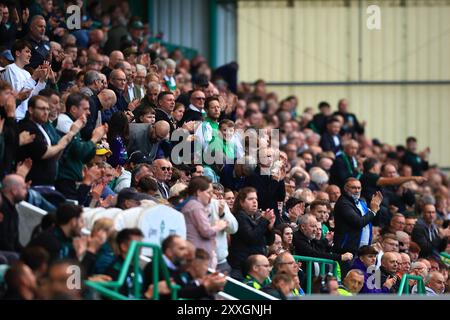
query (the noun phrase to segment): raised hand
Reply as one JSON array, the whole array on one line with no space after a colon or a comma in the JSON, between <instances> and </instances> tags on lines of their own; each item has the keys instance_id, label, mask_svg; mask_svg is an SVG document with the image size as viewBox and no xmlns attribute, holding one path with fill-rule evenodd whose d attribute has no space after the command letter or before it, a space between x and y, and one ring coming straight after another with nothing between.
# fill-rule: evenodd
<instances>
[{"instance_id":1,"label":"raised hand","mask_svg":"<svg viewBox=\"0 0 450 320\"><path fill-rule=\"evenodd\" d=\"M374 194L370 203L370 209L375 212L378 212L380 208L380 205L383 199L383 197L380 191L377 191L376 194Z\"/></svg>"},{"instance_id":2,"label":"raised hand","mask_svg":"<svg viewBox=\"0 0 450 320\"><path fill-rule=\"evenodd\" d=\"M22 23L25 24L27 23L30 15L29 9L27 8L26 8L22 10Z\"/></svg>"},{"instance_id":3,"label":"raised hand","mask_svg":"<svg viewBox=\"0 0 450 320\"><path fill-rule=\"evenodd\" d=\"M27 89L23 88L20 92L17 93L16 98L21 101L23 101L27 99L30 95L32 91L32 89Z\"/></svg>"},{"instance_id":4,"label":"raised hand","mask_svg":"<svg viewBox=\"0 0 450 320\"><path fill-rule=\"evenodd\" d=\"M76 120L72 125L70 129L70 133L71 131L74 135L76 134L85 126L87 122L87 118L85 114L84 114Z\"/></svg>"},{"instance_id":5,"label":"raised hand","mask_svg":"<svg viewBox=\"0 0 450 320\"><path fill-rule=\"evenodd\" d=\"M129 103L128 106L128 110L130 111L134 111L139 104L140 103L140 99L135 99Z\"/></svg>"},{"instance_id":6,"label":"raised hand","mask_svg":"<svg viewBox=\"0 0 450 320\"><path fill-rule=\"evenodd\" d=\"M19 146L21 146L29 144L33 142L36 136L35 134L30 134L30 132L28 131L22 131L19 135Z\"/></svg>"}]
</instances>

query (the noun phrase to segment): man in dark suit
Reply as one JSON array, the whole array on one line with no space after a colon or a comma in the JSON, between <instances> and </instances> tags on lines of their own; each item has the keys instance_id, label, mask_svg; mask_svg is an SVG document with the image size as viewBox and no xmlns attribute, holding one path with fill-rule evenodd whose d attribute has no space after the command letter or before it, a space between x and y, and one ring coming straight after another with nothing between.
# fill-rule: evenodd
<instances>
[{"instance_id":1,"label":"man in dark suit","mask_svg":"<svg viewBox=\"0 0 450 320\"><path fill-rule=\"evenodd\" d=\"M327 128L326 132L322 136L320 142L320 147L325 151L331 151L335 154L342 150L342 140L339 134L341 128L341 124L338 119L333 117L333 118L328 119L327 124Z\"/></svg>"},{"instance_id":2,"label":"man in dark suit","mask_svg":"<svg viewBox=\"0 0 450 320\"><path fill-rule=\"evenodd\" d=\"M161 91L158 96L158 106L155 111L156 111L155 118L156 118L156 122L162 120L168 122L170 126L170 133L171 135L176 128L176 121L172 117L171 113L175 106L175 98L173 93L169 91Z\"/></svg>"},{"instance_id":3,"label":"man in dark suit","mask_svg":"<svg viewBox=\"0 0 450 320\"><path fill-rule=\"evenodd\" d=\"M351 177L358 179L361 177L361 173L358 168L356 157L359 145L355 140L348 140L344 145L344 152L340 153L336 158L330 170L330 184L334 184L339 186L342 189L347 179Z\"/></svg>"},{"instance_id":4,"label":"man in dark suit","mask_svg":"<svg viewBox=\"0 0 450 320\"><path fill-rule=\"evenodd\" d=\"M369 208L364 200L360 200L361 192L361 185L360 181L354 178L349 178L346 182L344 188L344 192L335 204L334 211L335 226L333 250L336 253L341 253L349 252L356 255L360 247L364 245L370 245L372 241L372 222L376 216L383 198L381 193L378 190L371 200ZM346 262L341 262L342 277L346 274L350 268L351 264Z\"/></svg>"},{"instance_id":5,"label":"man in dark suit","mask_svg":"<svg viewBox=\"0 0 450 320\"><path fill-rule=\"evenodd\" d=\"M200 90L194 90L191 92L190 99L190 104L184 114L183 117L180 122L180 125L182 125L186 122L193 121L203 121L204 115L206 116L204 109L204 106L206 98L204 92Z\"/></svg>"},{"instance_id":6,"label":"man in dark suit","mask_svg":"<svg viewBox=\"0 0 450 320\"><path fill-rule=\"evenodd\" d=\"M425 257L433 256L439 259L439 253L445 250L450 239L450 228L442 229L436 226L435 222L436 220L436 209L434 205L430 204L425 204L422 208L422 217L417 220L411 235L411 240L417 243L421 249L420 253L420 257Z\"/></svg>"},{"instance_id":7,"label":"man in dark suit","mask_svg":"<svg viewBox=\"0 0 450 320\"><path fill-rule=\"evenodd\" d=\"M331 107L329 103L324 101L323 101L319 103L318 107L320 112L314 115L314 116L309 126L312 129L317 133L321 135L326 131L327 121L331 115Z\"/></svg>"},{"instance_id":8,"label":"man in dark suit","mask_svg":"<svg viewBox=\"0 0 450 320\"><path fill-rule=\"evenodd\" d=\"M327 259L339 261L344 261L351 260L354 256L348 252L341 254L328 252L328 251L323 249L328 247L328 239L315 240L315 236L317 225L317 220L313 215L309 214L305 214L299 218L299 227L298 231L294 233L293 243L294 245L296 255L307 256Z\"/></svg>"}]
</instances>

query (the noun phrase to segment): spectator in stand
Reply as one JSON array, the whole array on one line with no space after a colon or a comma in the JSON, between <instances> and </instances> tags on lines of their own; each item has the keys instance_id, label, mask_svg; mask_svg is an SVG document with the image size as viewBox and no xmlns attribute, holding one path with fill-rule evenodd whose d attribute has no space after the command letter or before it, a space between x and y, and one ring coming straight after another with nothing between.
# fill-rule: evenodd
<instances>
[{"instance_id":1,"label":"spectator in stand","mask_svg":"<svg viewBox=\"0 0 450 320\"><path fill-rule=\"evenodd\" d=\"M345 183L348 178L352 177L358 179L361 177L357 162L356 157L358 151L359 143L355 140L349 140L344 143L344 152L343 152L336 156L336 158L330 170L330 183L335 184L341 188L343 188Z\"/></svg>"},{"instance_id":2,"label":"spectator in stand","mask_svg":"<svg viewBox=\"0 0 450 320\"><path fill-rule=\"evenodd\" d=\"M258 164L254 172L246 179L245 186L252 187L256 189L258 193L258 197L261 210L270 209L274 211L277 220L276 225L278 225L281 221L281 213L278 208L278 202L283 202L285 199L285 187L284 183L285 167L280 163L280 168L272 168L274 153L273 149L269 148L264 148L260 153Z\"/></svg>"},{"instance_id":3,"label":"spectator in stand","mask_svg":"<svg viewBox=\"0 0 450 320\"><path fill-rule=\"evenodd\" d=\"M237 233L231 236L231 244L229 250L228 262L232 268L230 276L239 280L243 280L242 269L242 264L251 254L261 254L265 255L266 251L266 246L272 244L274 240L273 228L275 221L273 210L267 209L258 215L258 198L256 189L249 187L245 187L239 191L233 210L239 226Z\"/></svg>"},{"instance_id":4,"label":"spectator in stand","mask_svg":"<svg viewBox=\"0 0 450 320\"><path fill-rule=\"evenodd\" d=\"M84 164L88 163L95 155L96 143L100 141L107 132L107 125L96 127L92 134L92 138L88 141L83 141L79 132L74 136L71 143L66 147L60 160L58 173L55 185L56 189L66 196L67 198L76 200L80 198L77 189L76 183L83 180L82 172ZM57 122L56 129L63 134L67 134L75 121L89 115L89 105L87 97L79 93L71 93L66 100L66 113L59 115Z\"/></svg>"},{"instance_id":5,"label":"spectator in stand","mask_svg":"<svg viewBox=\"0 0 450 320\"><path fill-rule=\"evenodd\" d=\"M420 246L420 257L424 257L433 256L439 259L439 254L446 248L450 238L450 230L449 226L445 229L439 227L435 224L436 216L436 210L434 205L430 204L426 204L421 207L422 217L418 219L413 229L411 239Z\"/></svg>"},{"instance_id":6,"label":"spectator in stand","mask_svg":"<svg viewBox=\"0 0 450 320\"><path fill-rule=\"evenodd\" d=\"M432 271L427 277L425 281L425 285L426 293L427 296L434 296L444 294L445 290L445 279L443 275L439 272L437 271Z\"/></svg>"},{"instance_id":7,"label":"spectator in stand","mask_svg":"<svg viewBox=\"0 0 450 320\"><path fill-rule=\"evenodd\" d=\"M350 134L351 138L355 138L357 133L359 135L364 135L365 127L365 120L361 124L358 120L355 114L348 112L348 104L349 104L347 99L340 99L338 102L338 110L332 115L338 115L343 117L344 121L343 125L341 130L343 135L346 134Z\"/></svg>"},{"instance_id":8,"label":"spectator in stand","mask_svg":"<svg viewBox=\"0 0 450 320\"><path fill-rule=\"evenodd\" d=\"M0 255L14 255L13 252L19 252L22 250L22 246L19 242L19 216L16 207L18 203L26 199L28 191L28 186L22 176L16 174L12 174L4 177L2 181L2 187L0 193L1 200L0 203ZM2 251L6 251L6 253L2 253Z\"/></svg>"},{"instance_id":9,"label":"spectator in stand","mask_svg":"<svg viewBox=\"0 0 450 320\"><path fill-rule=\"evenodd\" d=\"M49 106L47 98L39 95L32 97L28 102L28 108L29 116L19 123L19 132L27 131L36 136L33 142L19 148L18 157L18 162L23 161L28 158L31 158L33 162L31 169L27 176L27 181L31 180L32 186L41 185L53 186L56 178L57 168L57 162L62 153L74 137L85 124L87 118L81 117L73 123L68 133L59 140L57 144L53 145L49 136L43 126L48 122Z\"/></svg>"},{"instance_id":10,"label":"spectator in stand","mask_svg":"<svg viewBox=\"0 0 450 320\"><path fill-rule=\"evenodd\" d=\"M298 221L300 217L304 214L305 208L305 204L302 200L292 197L285 202L285 210L281 218L281 223L285 223L290 225L295 232L298 228Z\"/></svg>"},{"instance_id":11,"label":"spectator in stand","mask_svg":"<svg viewBox=\"0 0 450 320\"><path fill-rule=\"evenodd\" d=\"M173 167L169 160L162 159L158 159L153 162L152 169L154 178L157 180L158 184L159 191L163 199L169 199L169 186L166 184L170 181L172 174Z\"/></svg>"},{"instance_id":12,"label":"spectator in stand","mask_svg":"<svg viewBox=\"0 0 450 320\"><path fill-rule=\"evenodd\" d=\"M331 107L329 103L324 101L323 101L318 104L319 113L315 114L309 126L317 133L321 135L325 132L327 126L327 122L329 118L331 115Z\"/></svg>"},{"instance_id":13,"label":"spectator in stand","mask_svg":"<svg viewBox=\"0 0 450 320\"><path fill-rule=\"evenodd\" d=\"M146 123L132 123L129 127L129 132L128 153L131 154L136 151L142 151L145 156L151 161L164 157L164 152L162 149L162 144L169 138L170 128L168 122L159 120L153 125Z\"/></svg>"},{"instance_id":14,"label":"spectator in stand","mask_svg":"<svg viewBox=\"0 0 450 320\"><path fill-rule=\"evenodd\" d=\"M370 245L372 241L372 228L371 223L379 210L382 199L382 194L378 191L371 200L369 208L363 200L360 200L361 190L361 182L354 178L349 178L345 184L343 195L338 200L335 206L334 211L335 226L333 250L336 253L341 253L349 252L355 255L360 247L364 245ZM349 264L341 264L342 275L348 271Z\"/></svg>"},{"instance_id":15,"label":"spectator in stand","mask_svg":"<svg viewBox=\"0 0 450 320\"><path fill-rule=\"evenodd\" d=\"M51 71L49 64L44 64L37 67L32 76L24 67L29 64L32 56L32 45L28 42L24 40L16 40L11 50L14 57L14 63L8 65L5 71L2 75L3 80L4 80L11 84L13 90L20 94L16 97L20 102L16 109L16 119L20 120L24 118L27 111L28 100L30 96L33 96L38 94L40 90L44 89L46 85L46 81Z\"/></svg>"},{"instance_id":16,"label":"spectator in stand","mask_svg":"<svg viewBox=\"0 0 450 320\"><path fill-rule=\"evenodd\" d=\"M244 274L245 274L245 278L244 282L249 286L257 290L261 290L265 287L269 285L271 281L269 277L271 269L271 266L268 259L264 255L256 254L248 257L246 262Z\"/></svg>"},{"instance_id":17,"label":"spectator in stand","mask_svg":"<svg viewBox=\"0 0 450 320\"><path fill-rule=\"evenodd\" d=\"M429 166L427 159L428 154L431 152L429 147L424 150L418 154L417 151L417 139L414 137L408 137L406 141L406 151L404 156L402 159L402 163L409 165L412 169L412 174L415 176L421 176L424 171L428 170Z\"/></svg>"},{"instance_id":18,"label":"spectator in stand","mask_svg":"<svg viewBox=\"0 0 450 320\"><path fill-rule=\"evenodd\" d=\"M282 237L282 246L284 251L287 251L293 253L294 249L293 242L293 231L292 227L288 224L281 224L276 227L280 232Z\"/></svg>"},{"instance_id":19,"label":"spectator in stand","mask_svg":"<svg viewBox=\"0 0 450 320\"><path fill-rule=\"evenodd\" d=\"M275 260L274 264L274 268L277 274L281 273L285 273L293 279L297 279L298 280L299 276L300 264L296 262L294 258L291 253L285 251L279 254ZM292 292L292 296L299 296L305 294L303 290L300 285L300 281L296 281L295 287Z\"/></svg>"},{"instance_id":20,"label":"spectator in stand","mask_svg":"<svg viewBox=\"0 0 450 320\"><path fill-rule=\"evenodd\" d=\"M163 255L163 259L167 266L171 277L175 283L182 287L178 292L178 298L199 299L208 297L217 292L223 290L225 283L225 277L215 274L211 274L204 277L200 285L192 285L186 282L183 274L189 267L187 259L195 259L195 250L189 250L192 245L188 245L188 242L177 235L171 235L162 242L161 247ZM146 266L143 272L143 284L142 288L144 293L144 297L149 298L153 297L153 266L151 261ZM168 297L170 291L164 281L159 281L158 286L162 297ZM164 279L160 268L160 273L157 279ZM189 251L193 251L194 255L189 258Z\"/></svg>"},{"instance_id":21,"label":"spectator in stand","mask_svg":"<svg viewBox=\"0 0 450 320\"><path fill-rule=\"evenodd\" d=\"M105 232L98 232L95 236L89 237L81 237L81 231L84 226L84 220L82 216L82 207L68 203L59 206L56 213L56 226L44 231L35 238L31 240L29 246L40 246L47 250L50 256L50 263L56 260L68 258L80 260L86 274L89 275L92 273L95 266L97 252L106 240L107 236Z\"/></svg>"},{"instance_id":22,"label":"spectator in stand","mask_svg":"<svg viewBox=\"0 0 450 320\"><path fill-rule=\"evenodd\" d=\"M33 273L31 269L22 261L17 262L9 268L5 275L5 282L7 286L7 290L5 294L2 298L6 300L33 300L37 298L37 283L36 278Z\"/></svg>"},{"instance_id":23,"label":"spectator in stand","mask_svg":"<svg viewBox=\"0 0 450 320\"><path fill-rule=\"evenodd\" d=\"M353 257L353 254L349 252L346 252L342 254L330 253L328 241L327 239L323 239L318 241L313 238L315 238L317 222L316 218L310 214L306 214L301 216L299 220L299 227L298 231L294 235L294 239L293 241L296 255L307 256L327 259L339 261L351 261Z\"/></svg>"},{"instance_id":24,"label":"spectator in stand","mask_svg":"<svg viewBox=\"0 0 450 320\"><path fill-rule=\"evenodd\" d=\"M348 272L343 281L343 284L339 286L338 291L339 295L346 296L350 296L357 295L361 290L364 284L364 274L361 270L357 269L353 269Z\"/></svg>"},{"instance_id":25,"label":"spectator in stand","mask_svg":"<svg viewBox=\"0 0 450 320\"><path fill-rule=\"evenodd\" d=\"M187 231L187 240L191 241L195 247L204 249L212 258L209 264L211 268L215 269L217 265L216 243L215 238L217 234L222 231L228 226L228 222L224 219L220 219L212 226L208 220L207 207L211 200L212 194L212 186L210 180L205 177L195 177L190 180L187 190L188 200L181 210L185 218Z\"/></svg>"},{"instance_id":26,"label":"spectator in stand","mask_svg":"<svg viewBox=\"0 0 450 320\"><path fill-rule=\"evenodd\" d=\"M191 92L190 99L190 104L186 110L180 122L181 126L182 125L187 122L192 121L203 121L204 117L206 114L204 110L204 107L206 98L204 92L200 90L195 90Z\"/></svg>"},{"instance_id":27,"label":"spectator in stand","mask_svg":"<svg viewBox=\"0 0 450 320\"><path fill-rule=\"evenodd\" d=\"M123 265L132 241L142 241L144 236L141 230L137 228L126 228L118 232L116 239L116 244L118 248L119 254L115 256L114 260L112 262L106 269L105 274L111 277L112 281L117 281L119 277ZM133 272L133 266L129 267L126 277L126 281L124 282L123 286L119 288L119 292L124 295L129 297L133 297L133 291L131 285L134 280L132 279L136 276Z\"/></svg>"},{"instance_id":28,"label":"spectator in stand","mask_svg":"<svg viewBox=\"0 0 450 320\"><path fill-rule=\"evenodd\" d=\"M358 251L358 258L353 262L352 269L357 269L361 270L364 274L364 283L360 293L380 294L384 294L389 293L391 288L395 284L396 280L395 278L391 278L387 279L385 283L382 283L382 287L377 287L378 285L376 277L374 280L376 281L369 281L368 277L376 272L375 267L377 252L372 246L362 246Z\"/></svg>"},{"instance_id":29,"label":"spectator in stand","mask_svg":"<svg viewBox=\"0 0 450 320\"><path fill-rule=\"evenodd\" d=\"M399 269L399 263L397 253L393 252L387 252L382 256L381 261L380 271L381 275L381 283L385 284L389 279L395 279L395 280L389 291L392 293L397 293L400 284L400 280L397 276L397 272Z\"/></svg>"},{"instance_id":30,"label":"spectator in stand","mask_svg":"<svg viewBox=\"0 0 450 320\"><path fill-rule=\"evenodd\" d=\"M128 120L124 112L115 112L112 116L109 122L109 127L110 129L107 136L107 140L112 154L107 160L109 164L115 168L118 166L124 166L128 158L127 148L129 132L129 125Z\"/></svg>"},{"instance_id":31,"label":"spectator in stand","mask_svg":"<svg viewBox=\"0 0 450 320\"><path fill-rule=\"evenodd\" d=\"M335 154L342 150L342 140L339 134L341 129L341 125L340 121L336 118L329 118L326 123L327 131L321 136L320 145L323 151L331 151Z\"/></svg>"}]
</instances>

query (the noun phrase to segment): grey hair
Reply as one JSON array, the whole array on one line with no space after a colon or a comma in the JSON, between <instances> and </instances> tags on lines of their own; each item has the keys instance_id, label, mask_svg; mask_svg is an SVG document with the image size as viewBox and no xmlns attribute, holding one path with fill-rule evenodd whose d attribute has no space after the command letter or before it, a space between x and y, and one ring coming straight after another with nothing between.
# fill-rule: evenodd
<instances>
[{"instance_id":1,"label":"grey hair","mask_svg":"<svg viewBox=\"0 0 450 320\"><path fill-rule=\"evenodd\" d=\"M313 218L314 218L314 216L310 214L305 214L301 216L298 219L298 225L300 226L306 224Z\"/></svg>"},{"instance_id":2,"label":"grey hair","mask_svg":"<svg viewBox=\"0 0 450 320\"><path fill-rule=\"evenodd\" d=\"M161 89L161 84L160 84L156 82L152 81L153 82L149 82L147 86L147 88L151 90L152 89L157 88L159 92Z\"/></svg>"},{"instance_id":3,"label":"grey hair","mask_svg":"<svg viewBox=\"0 0 450 320\"><path fill-rule=\"evenodd\" d=\"M318 167L312 167L309 173L311 181L315 182L316 184L321 185L328 183L329 179L328 175L327 174L322 168Z\"/></svg>"},{"instance_id":4,"label":"grey hair","mask_svg":"<svg viewBox=\"0 0 450 320\"><path fill-rule=\"evenodd\" d=\"M100 77L99 72L98 72L94 70L87 71L84 77L84 84L87 86L94 84L95 81L100 79Z\"/></svg>"},{"instance_id":5,"label":"grey hair","mask_svg":"<svg viewBox=\"0 0 450 320\"><path fill-rule=\"evenodd\" d=\"M176 62L173 60L169 58L165 60L165 65L167 69L167 67L174 68L176 67Z\"/></svg>"},{"instance_id":6,"label":"grey hair","mask_svg":"<svg viewBox=\"0 0 450 320\"><path fill-rule=\"evenodd\" d=\"M351 273L355 273L361 276L364 276L364 274L361 270L357 269L350 269L352 270L348 271L347 275L349 275Z\"/></svg>"}]
</instances>

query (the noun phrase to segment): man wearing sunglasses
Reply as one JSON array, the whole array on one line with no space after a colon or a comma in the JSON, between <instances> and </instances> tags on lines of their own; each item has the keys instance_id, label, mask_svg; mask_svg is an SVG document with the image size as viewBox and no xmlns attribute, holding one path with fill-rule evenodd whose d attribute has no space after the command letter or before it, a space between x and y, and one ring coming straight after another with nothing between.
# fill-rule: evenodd
<instances>
[{"instance_id":1,"label":"man wearing sunglasses","mask_svg":"<svg viewBox=\"0 0 450 320\"><path fill-rule=\"evenodd\" d=\"M180 125L182 125L186 122L193 121L203 121L204 116L206 116L204 109L204 106L206 98L204 92L200 90L195 90L191 92L190 100L190 104L183 116L183 117L180 122Z\"/></svg>"},{"instance_id":2,"label":"man wearing sunglasses","mask_svg":"<svg viewBox=\"0 0 450 320\"><path fill-rule=\"evenodd\" d=\"M169 187L167 184L170 179L171 179L172 175L172 170L173 170L171 162L167 160L163 159L158 159L154 161L153 162L153 174L155 179L157 180L159 192L160 192L163 199L168 199L169 197Z\"/></svg>"}]
</instances>

